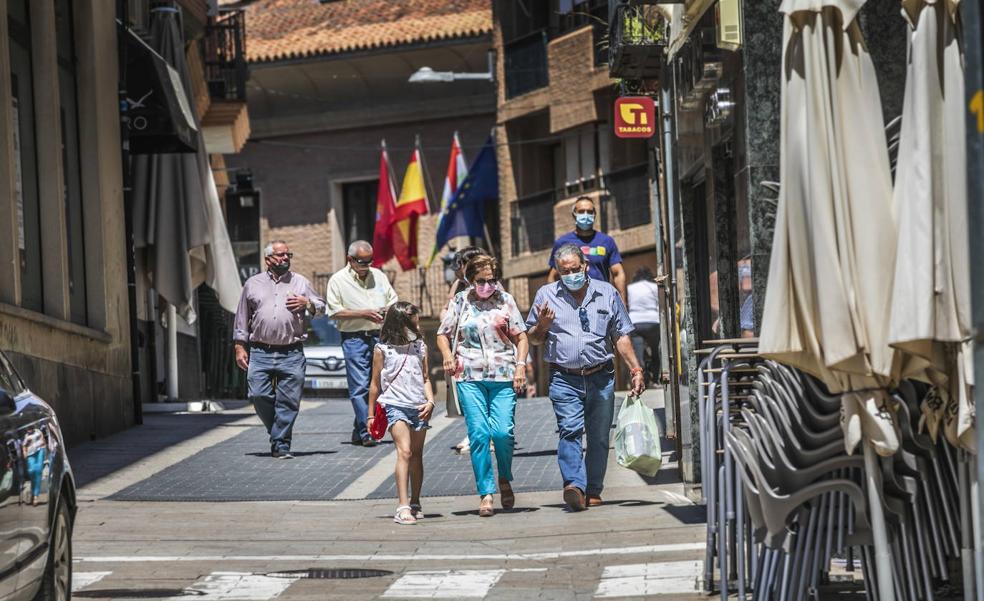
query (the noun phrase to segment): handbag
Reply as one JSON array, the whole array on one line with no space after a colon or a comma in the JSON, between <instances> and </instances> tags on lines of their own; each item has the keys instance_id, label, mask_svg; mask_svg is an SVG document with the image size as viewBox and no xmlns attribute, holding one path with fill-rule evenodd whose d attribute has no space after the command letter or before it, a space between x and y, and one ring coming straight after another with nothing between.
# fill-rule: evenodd
<instances>
[{"instance_id":1,"label":"handbag","mask_svg":"<svg viewBox=\"0 0 984 601\"><path fill-rule=\"evenodd\" d=\"M654 477L658 472L662 464L661 449L661 439L659 426L652 409L646 406L639 397L628 396L619 411L614 445L618 464L649 477Z\"/></svg>"},{"instance_id":2,"label":"handbag","mask_svg":"<svg viewBox=\"0 0 984 601\"><path fill-rule=\"evenodd\" d=\"M388 419L385 411L377 399L374 412L374 420L369 429L369 433L372 438L377 441L382 440L388 428ZM400 375L409 357L409 352L405 357L400 367L394 376L393 381ZM386 391L381 389L380 396Z\"/></svg>"},{"instance_id":3,"label":"handbag","mask_svg":"<svg viewBox=\"0 0 984 601\"><path fill-rule=\"evenodd\" d=\"M447 390L446 410L448 418L454 418L463 417L463 413L459 401L454 379L452 375L445 373L445 379ZM452 355L456 357L457 339L457 335L459 330L464 307L462 307L462 313L459 313L454 332L451 341L451 345Z\"/></svg>"}]
</instances>

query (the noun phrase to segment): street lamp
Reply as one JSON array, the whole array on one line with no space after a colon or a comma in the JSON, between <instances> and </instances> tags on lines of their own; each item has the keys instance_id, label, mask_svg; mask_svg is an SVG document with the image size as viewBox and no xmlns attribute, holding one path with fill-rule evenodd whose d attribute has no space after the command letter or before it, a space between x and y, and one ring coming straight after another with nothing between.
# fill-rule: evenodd
<instances>
[{"instance_id":1,"label":"street lamp","mask_svg":"<svg viewBox=\"0 0 984 601\"><path fill-rule=\"evenodd\" d=\"M451 82L465 80L476 80L494 82L494 55L492 51L488 51L488 71L477 73L461 73L449 71L435 71L431 68L426 66L420 68L409 77L408 81L411 83L422 83Z\"/></svg>"}]
</instances>

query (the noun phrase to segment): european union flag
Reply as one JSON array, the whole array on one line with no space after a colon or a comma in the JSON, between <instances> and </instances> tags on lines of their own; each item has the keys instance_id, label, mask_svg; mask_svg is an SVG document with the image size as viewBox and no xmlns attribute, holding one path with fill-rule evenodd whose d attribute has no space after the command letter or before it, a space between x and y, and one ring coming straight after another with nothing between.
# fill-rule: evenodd
<instances>
[{"instance_id":1,"label":"european union flag","mask_svg":"<svg viewBox=\"0 0 984 601\"><path fill-rule=\"evenodd\" d=\"M466 178L453 197L441 217L436 236L436 247L441 248L452 238L459 236L467 236L484 239L485 202L490 201L497 201L499 196L496 150L493 138L490 136L470 167Z\"/></svg>"}]
</instances>

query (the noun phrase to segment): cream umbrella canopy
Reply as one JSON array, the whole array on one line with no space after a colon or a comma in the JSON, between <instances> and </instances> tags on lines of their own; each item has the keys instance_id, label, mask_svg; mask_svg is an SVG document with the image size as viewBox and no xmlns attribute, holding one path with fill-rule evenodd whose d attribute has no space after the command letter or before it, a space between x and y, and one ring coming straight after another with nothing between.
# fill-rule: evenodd
<instances>
[{"instance_id":1,"label":"cream umbrella canopy","mask_svg":"<svg viewBox=\"0 0 984 601\"><path fill-rule=\"evenodd\" d=\"M957 0L903 0L902 13L910 25L909 54L895 193L899 237L889 341L908 355L903 375L920 377L940 386L945 405L957 405L958 411L947 412L952 418L945 421L945 409L934 411L924 407L933 437L944 420L949 441L974 452L972 406L968 393L970 372L961 366L968 353L963 344L971 335L967 198L963 63L957 32Z\"/></svg>"},{"instance_id":2,"label":"cream umbrella canopy","mask_svg":"<svg viewBox=\"0 0 984 601\"><path fill-rule=\"evenodd\" d=\"M822 379L833 392L843 392L845 434L849 453L863 435L866 472L880 599L893 600L894 586L874 448L886 456L897 450L898 442L884 388L897 378L898 364L895 350L887 343L897 236L893 211L891 173L876 75L856 18L866 0L784 0L779 10L785 15L781 128L781 187L759 347L760 354L799 368Z\"/></svg>"},{"instance_id":3,"label":"cream umbrella canopy","mask_svg":"<svg viewBox=\"0 0 984 601\"><path fill-rule=\"evenodd\" d=\"M785 15L782 113L781 118L781 190L760 341L760 352L819 377L835 392L871 388L892 382L896 374L896 353L888 344L889 311L896 250L896 233L893 213L891 175L875 70L855 18L865 0L785 0L780 9Z\"/></svg>"}]
</instances>

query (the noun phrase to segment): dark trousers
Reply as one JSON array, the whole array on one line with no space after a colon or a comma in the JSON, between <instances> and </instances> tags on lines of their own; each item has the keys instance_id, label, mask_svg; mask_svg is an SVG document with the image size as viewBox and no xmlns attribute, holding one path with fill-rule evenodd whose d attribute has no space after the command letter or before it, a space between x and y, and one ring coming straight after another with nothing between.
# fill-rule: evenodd
<instances>
[{"instance_id":1,"label":"dark trousers","mask_svg":"<svg viewBox=\"0 0 984 601\"><path fill-rule=\"evenodd\" d=\"M644 352L647 345L650 349L656 373L661 372L660 349L660 323L643 322L643 323L634 324L635 330L631 335L631 342L638 361L643 368L646 369L645 362Z\"/></svg>"},{"instance_id":2,"label":"dark trousers","mask_svg":"<svg viewBox=\"0 0 984 601\"><path fill-rule=\"evenodd\" d=\"M352 439L358 438L364 441L371 439L367 429L368 407L368 395L372 371L373 350L378 342L378 336L357 335L342 333L342 347L346 365L346 373L350 398L354 413L353 432Z\"/></svg>"},{"instance_id":3,"label":"dark trousers","mask_svg":"<svg viewBox=\"0 0 984 601\"><path fill-rule=\"evenodd\" d=\"M269 351L252 346L249 356L249 365L247 374L248 396L270 436L271 450L288 451L291 445L292 430L298 414L303 389L306 360L302 349L298 348L285 351Z\"/></svg>"}]
</instances>

